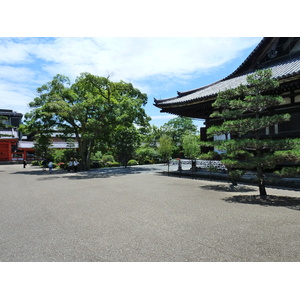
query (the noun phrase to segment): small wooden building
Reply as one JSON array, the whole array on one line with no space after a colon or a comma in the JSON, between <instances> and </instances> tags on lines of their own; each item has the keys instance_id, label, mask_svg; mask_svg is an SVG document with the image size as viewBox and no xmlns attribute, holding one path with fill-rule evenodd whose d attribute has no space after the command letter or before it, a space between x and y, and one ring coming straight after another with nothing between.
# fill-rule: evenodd
<instances>
[{"instance_id":1,"label":"small wooden building","mask_svg":"<svg viewBox=\"0 0 300 300\"><path fill-rule=\"evenodd\" d=\"M212 104L215 100L219 92L236 87L247 82L246 77L257 70L271 68L273 77L278 79L280 83L279 87L275 92L280 95L285 99L285 103L279 106L274 108L274 113L289 113L291 116L291 121L276 125L271 128L266 128L265 135L271 135L275 138L290 137L300 137L300 37L267 37L262 39L258 45L239 67L234 72L223 79L206 86L200 87L191 91L180 92L174 97L160 100L154 99L154 105L161 109L161 112L171 113L180 116L205 119L205 127L201 129L201 140L206 141L206 130L214 123L210 116L213 111Z\"/></svg>"},{"instance_id":2,"label":"small wooden building","mask_svg":"<svg viewBox=\"0 0 300 300\"><path fill-rule=\"evenodd\" d=\"M29 161L36 160L34 144L34 135L27 137L22 137L20 131L19 133L18 128L21 122L23 115L12 110L6 109L0 109L0 114L1 118L0 123L0 163L12 162L16 162L25 160ZM60 133L52 133L51 140L52 144L49 148L64 149L69 149L71 148L78 149L78 142L73 136L74 142L67 142L66 139L62 138Z\"/></svg>"},{"instance_id":3,"label":"small wooden building","mask_svg":"<svg viewBox=\"0 0 300 300\"><path fill-rule=\"evenodd\" d=\"M0 123L0 161L8 162L9 161L13 161L14 157L14 153L16 153L18 146L18 142L20 138L18 130L18 126L20 125L21 121L23 115L12 110L6 109L0 109L0 114L1 118Z\"/></svg>"}]
</instances>

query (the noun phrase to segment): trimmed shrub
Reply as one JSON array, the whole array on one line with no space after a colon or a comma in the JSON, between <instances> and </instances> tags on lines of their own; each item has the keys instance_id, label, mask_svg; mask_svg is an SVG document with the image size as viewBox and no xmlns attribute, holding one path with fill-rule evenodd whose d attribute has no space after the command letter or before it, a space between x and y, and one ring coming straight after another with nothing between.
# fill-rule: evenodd
<instances>
[{"instance_id":1,"label":"trimmed shrub","mask_svg":"<svg viewBox=\"0 0 300 300\"><path fill-rule=\"evenodd\" d=\"M115 162L107 162L106 165L108 167L117 167L121 165L119 163L114 161Z\"/></svg>"},{"instance_id":2,"label":"trimmed shrub","mask_svg":"<svg viewBox=\"0 0 300 300\"><path fill-rule=\"evenodd\" d=\"M281 177L297 177L300 173L300 167L284 167L279 171L275 171L274 174Z\"/></svg>"},{"instance_id":3,"label":"trimmed shrub","mask_svg":"<svg viewBox=\"0 0 300 300\"><path fill-rule=\"evenodd\" d=\"M107 162L114 162L115 160L113 156L111 155L103 155L102 157L102 161Z\"/></svg>"},{"instance_id":4,"label":"trimmed shrub","mask_svg":"<svg viewBox=\"0 0 300 300\"><path fill-rule=\"evenodd\" d=\"M136 160L132 159L133 160L129 160L127 164L129 166L138 165L138 162Z\"/></svg>"},{"instance_id":5,"label":"trimmed shrub","mask_svg":"<svg viewBox=\"0 0 300 300\"><path fill-rule=\"evenodd\" d=\"M100 162L98 161L93 161L90 166L92 168L100 168Z\"/></svg>"},{"instance_id":6,"label":"trimmed shrub","mask_svg":"<svg viewBox=\"0 0 300 300\"><path fill-rule=\"evenodd\" d=\"M31 164L33 166L40 166L40 162L38 161L32 161Z\"/></svg>"}]
</instances>

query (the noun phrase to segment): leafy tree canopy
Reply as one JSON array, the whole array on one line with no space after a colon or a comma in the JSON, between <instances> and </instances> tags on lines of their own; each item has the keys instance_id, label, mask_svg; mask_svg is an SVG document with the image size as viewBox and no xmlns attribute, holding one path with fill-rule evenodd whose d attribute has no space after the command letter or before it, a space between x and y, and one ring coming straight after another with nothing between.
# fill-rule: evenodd
<instances>
[{"instance_id":1,"label":"leafy tree canopy","mask_svg":"<svg viewBox=\"0 0 300 300\"><path fill-rule=\"evenodd\" d=\"M193 124L193 122L191 118L182 117L178 117L172 119L166 123L161 127L161 131L166 135L172 138L173 141L175 145L181 144L183 136L187 134L196 134L197 132L197 126Z\"/></svg>"},{"instance_id":2,"label":"leafy tree canopy","mask_svg":"<svg viewBox=\"0 0 300 300\"><path fill-rule=\"evenodd\" d=\"M81 166L84 170L89 168L91 154L97 150L102 145L107 145L111 140L112 134L117 125L121 125L130 127L133 123L139 126L146 126L150 119L146 114L143 107L147 101L147 96L132 86L132 84L122 81L118 82L112 82L108 78L96 76L89 73L83 73L75 79L75 83L71 84L68 77L61 75L56 75L51 81L37 89L38 97L28 104L32 110L25 115L25 128L32 132L45 133L56 131L61 132L66 136L74 133L78 140L81 159Z\"/></svg>"},{"instance_id":3,"label":"leafy tree canopy","mask_svg":"<svg viewBox=\"0 0 300 300\"><path fill-rule=\"evenodd\" d=\"M295 159L299 153L299 140L294 139L273 139L271 135L267 136L264 132L265 128L273 126L280 123L290 120L290 114L274 114L271 109L284 102L283 98L273 93L280 83L272 77L271 69L261 70L247 76L247 85L241 85L234 89L230 89L219 93L213 106L217 111L210 116L215 119L216 125L209 128L207 132L210 137L224 135L227 139L220 139L205 144L213 146L222 152L223 162L230 171L231 168L248 169L255 169L259 184L260 196L264 198L267 194L265 188L264 171L273 167L280 162L286 161L287 157L286 153L289 153L291 158Z\"/></svg>"}]
</instances>

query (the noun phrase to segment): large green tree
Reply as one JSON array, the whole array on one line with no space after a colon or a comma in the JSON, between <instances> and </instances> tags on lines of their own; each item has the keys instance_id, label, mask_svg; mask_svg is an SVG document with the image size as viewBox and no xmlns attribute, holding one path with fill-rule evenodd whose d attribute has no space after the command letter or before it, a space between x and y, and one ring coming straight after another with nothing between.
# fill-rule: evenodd
<instances>
[{"instance_id":1,"label":"large green tree","mask_svg":"<svg viewBox=\"0 0 300 300\"><path fill-rule=\"evenodd\" d=\"M172 119L166 123L161 127L161 131L162 135L166 135L172 138L174 146L173 149L173 156L180 156L183 149L182 145L183 139L184 136L190 134L196 135L197 131L197 126L193 124L193 120L191 118L183 117L177 117Z\"/></svg>"},{"instance_id":2,"label":"large green tree","mask_svg":"<svg viewBox=\"0 0 300 300\"><path fill-rule=\"evenodd\" d=\"M50 135L44 134L37 134L35 137L35 141L34 145L35 153L36 157L39 157L45 159L50 159L54 151L51 147L52 145Z\"/></svg>"},{"instance_id":3,"label":"large green tree","mask_svg":"<svg viewBox=\"0 0 300 300\"><path fill-rule=\"evenodd\" d=\"M159 141L158 151L162 158L168 163L171 156L173 148L174 143L173 142L172 138L166 135L162 135Z\"/></svg>"},{"instance_id":4,"label":"large green tree","mask_svg":"<svg viewBox=\"0 0 300 300\"><path fill-rule=\"evenodd\" d=\"M287 160L288 156L286 151L288 150L294 154L296 160L299 144L299 140L287 139L275 139L270 135L266 135L266 128L271 128L280 123L290 120L290 114L280 114L274 113L274 108L284 102L283 98L273 93L279 85L279 82L273 78L271 70L266 70L260 70L252 74L247 76L247 85L241 85L234 89L230 89L219 93L217 98L213 105L217 111L210 116L216 120L214 122L220 121L219 125L213 126L208 129L209 136L214 137L223 135L226 139L217 139L211 144L217 149L222 151L222 162L230 169L255 170L258 181L259 191L261 197L267 197L265 185L265 170L274 168L276 164Z\"/></svg>"},{"instance_id":5,"label":"large green tree","mask_svg":"<svg viewBox=\"0 0 300 300\"><path fill-rule=\"evenodd\" d=\"M140 142L140 135L138 131L133 124L131 127L127 127L120 125L119 125L115 131L113 141L114 151L113 151L119 162L120 162L126 167L129 160L133 158L135 149L139 146Z\"/></svg>"},{"instance_id":6,"label":"large green tree","mask_svg":"<svg viewBox=\"0 0 300 300\"><path fill-rule=\"evenodd\" d=\"M172 119L163 125L161 128L162 133L167 135L170 136L175 144L181 144L183 136L187 134L196 134L197 132L197 126L193 124L193 122L191 118L183 117L177 117Z\"/></svg>"},{"instance_id":7,"label":"large green tree","mask_svg":"<svg viewBox=\"0 0 300 300\"><path fill-rule=\"evenodd\" d=\"M183 136L183 142L182 142L184 153L186 157L192 159L196 159L200 154L199 138L195 135L190 134Z\"/></svg>"},{"instance_id":8,"label":"large green tree","mask_svg":"<svg viewBox=\"0 0 300 300\"><path fill-rule=\"evenodd\" d=\"M147 101L147 96L131 85L133 84L122 82L111 82L109 78L96 76L89 73L83 73L75 79L75 83L71 84L68 77L61 75L56 75L51 81L37 89L38 96L28 105L33 109L25 115L25 125L26 129L40 133L52 131L58 131L63 133L66 137L75 135L79 143L79 149L81 160L81 168L85 170L89 169L90 165L90 158L92 153L111 143L114 130L119 124L129 127L136 123L139 127L147 125L150 118L147 116L143 107Z\"/></svg>"}]
</instances>

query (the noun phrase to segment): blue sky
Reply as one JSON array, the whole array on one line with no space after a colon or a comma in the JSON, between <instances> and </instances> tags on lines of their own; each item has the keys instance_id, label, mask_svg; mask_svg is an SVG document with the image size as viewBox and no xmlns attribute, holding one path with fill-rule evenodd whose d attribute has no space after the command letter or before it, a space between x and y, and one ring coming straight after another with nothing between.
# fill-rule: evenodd
<instances>
[{"instance_id":1,"label":"blue sky","mask_svg":"<svg viewBox=\"0 0 300 300\"><path fill-rule=\"evenodd\" d=\"M3 37L0 41L0 108L12 109L22 113L29 112L28 104L36 95L36 89L53 78L57 74L67 75L73 83L75 79L82 72L88 72L100 76L110 76L111 80L116 81L123 80L131 83L137 88L148 95L148 102L145 108L147 113L152 119L151 123L160 127L174 116L167 114L162 114L153 104L154 98L158 99L176 96L177 91L185 91L206 85L221 79L228 75L236 69L259 43L262 37L154 37L70 37L46 38L26 37L17 38Z\"/></svg>"},{"instance_id":2,"label":"blue sky","mask_svg":"<svg viewBox=\"0 0 300 300\"><path fill-rule=\"evenodd\" d=\"M3 3L0 24L0 108L9 108L25 114L29 109L28 104L35 96L36 89L53 78L58 73L68 76L72 82L82 72L89 72L95 75L108 76L114 81L123 80L132 84L148 95L147 113L152 119L151 123L160 127L174 116L160 113L159 109L153 106L154 98L158 99L176 96L178 91L184 91L210 84L227 76L238 67L257 45L263 36L298 36L297 10L290 10L289 0L282 6L270 6L269 2L254 0L247 6L238 5L235 0L197 2L193 0L180 1L174 0L154 0L148 3L135 0L100 1L97 6L95 1L87 0L80 4L68 0L62 1L52 0L51 5L46 1L29 0L25 1L17 0Z\"/></svg>"}]
</instances>

